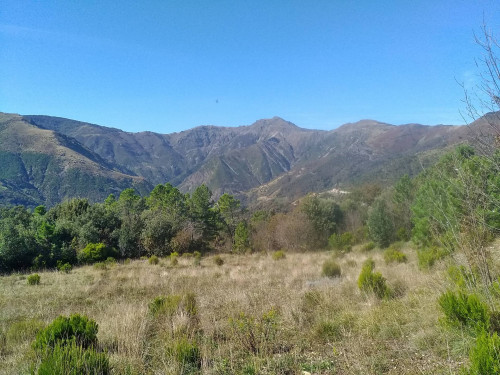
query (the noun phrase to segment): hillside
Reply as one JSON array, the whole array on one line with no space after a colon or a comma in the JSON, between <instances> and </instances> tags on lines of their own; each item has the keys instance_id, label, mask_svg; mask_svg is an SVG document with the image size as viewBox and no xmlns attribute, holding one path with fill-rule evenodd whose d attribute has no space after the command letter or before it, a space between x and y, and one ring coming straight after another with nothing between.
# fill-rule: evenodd
<instances>
[{"instance_id":1,"label":"hillside","mask_svg":"<svg viewBox=\"0 0 500 375\"><path fill-rule=\"evenodd\" d=\"M15 115L0 114L0 153L2 162L0 164L0 201L7 204L20 204L28 206L33 206L42 203L52 205L70 197L87 197L93 200L102 200L112 192L118 193L125 188L132 186L143 192L150 190L151 186L143 177L126 175L104 160L100 156L83 146L73 138L53 131L39 128L29 124L21 116Z\"/></svg>"},{"instance_id":2,"label":"hillside","mask_svg":"<svg viewBox=\"0 0 500 375\"><path fill-rule=\"evenodd\" d=\"M322 191L367 181L376 181L386 185L406 173L414 175L431 162L447 147L466 140L469 136L467 128L463 126L429 126L414 124L396 126L369 120L346 124L336 129L329 131L303 129L278 117L260 120L249 126L231 127L203 126L173 134L160 134L147 131L136 133L62 118L46 116L25 116L2 114L2 129L0 151L5 159L0 181L4 187L0 198L3 203L52 204L66 197L75 195L98 199L127 186L136 186L146 190L157 184L168 182L188 192L205 182L217 197L226 191L250 202L263 201L275 197L292 199L312 191ZM39 160L32 166L26 157L34 152L38 156L54 161L49 168Z\"/></svg>"}]
</instances>

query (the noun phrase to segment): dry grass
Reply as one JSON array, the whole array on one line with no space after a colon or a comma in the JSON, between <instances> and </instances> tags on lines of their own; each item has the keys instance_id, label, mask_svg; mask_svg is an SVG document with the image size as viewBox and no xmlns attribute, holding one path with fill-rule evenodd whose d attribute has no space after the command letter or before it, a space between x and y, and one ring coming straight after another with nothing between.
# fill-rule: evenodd
<instances>
[{"instance_id":1,"label":"dry grass","mask_svg":"<svg viewBox=\"0 0 500 375\"><path fill-rule=\"evenodd\" d=\"M115 373L177 374L183 371L167 350L180 337L187 337L197 343L202 357L202 374L300 374L303 370L318 374L455 374L467 354L467 345L438 325L437 297L443 290L443 272L438 269L429 274L417 270L415 255L411 249L403 248L408 257L408 263L385 265L381 251L365 253L356 250L335 260L342 267L342 277L333 279L320 276L322 265L332 254L324 252L289 254L278 262L264 254L224 256L224 265L216 266L211 258L203 258L200 266L193 265L193 259L180 257L178 265L172 266L163 258L158 265L150 265L146 259L113 266L106 270L97 270L89 266L74 269L71 273L41 272L41 285L27 286L25 275L14 274L0 279L0 374L16 374L27 370L32 354L29 346L42 322L47 324L59 315L84 314L99 323L98 341L108 350ZM398 297L385 302L358 292L357 281L362 262L371 255L376 262L376 270L382 272ZM195 293L197 302L197 317L190 317L181 309L170 316L153 317L148 311L148 305L156 296L177 295L182 296L190 292Z\"/></svg>"}]
</instances>

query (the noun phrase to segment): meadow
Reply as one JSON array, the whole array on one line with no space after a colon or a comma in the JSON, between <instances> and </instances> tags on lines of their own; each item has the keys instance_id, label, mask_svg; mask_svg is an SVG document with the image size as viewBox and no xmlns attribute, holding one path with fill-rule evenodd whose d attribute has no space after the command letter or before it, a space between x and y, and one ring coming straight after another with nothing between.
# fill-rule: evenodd
<instances>
[{"instance_id":1,"label":"meadow","mask_svg":"<svg viewBox=\"0 0 500 375\"><path fill-rule=\"evenodd\" d=\"M99 349L107 352L113 374L409 374L457 374L466 363L473 338L459 329L451 329L442 323L442 314L437 301L440 295L453 285L448 276L449 259L439 262L429 271L419 269L416 253L409 242L401 247L407 261L386 263L383 251L377 248L369 251L358 245L345 255L328 251L299 253L285 252L284 256L274 256L270 253L206 256L199 260L185 255L172 262L170 258L159 258L157 265L145 259L77 267L67 273L59 271L40 272L40 285L27 285L27 274L17 273L0 278L0 374L28 373L37 360L32 344L38 331L61 315L82 314L97 322ZM383 275L391 292L390 298L380 298L359 289L358 278L364 261L369 258L375 262L375 270ZM339 277L323 276L323 263L333 258L342 271Z\"/></svg>"}]
</instances>

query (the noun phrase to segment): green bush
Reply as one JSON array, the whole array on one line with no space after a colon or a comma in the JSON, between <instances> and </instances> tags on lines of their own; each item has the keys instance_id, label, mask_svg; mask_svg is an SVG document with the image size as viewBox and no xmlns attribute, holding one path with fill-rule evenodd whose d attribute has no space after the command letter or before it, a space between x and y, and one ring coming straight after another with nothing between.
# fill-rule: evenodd
<instances>
[{"instance_id":1,"label":"green bush","mask_svg":"<svg viewBox=\"0 0 500 375\"><path fill-rule=\"evenodd\" d=\"M178 264L178 260L179 254L176 252L172 252L170 255L170 262L172 266L176 266Z\"/></svg>"},{"instance_id":2,"label":"green bush","mask_svg":"<svg viewBox=\"0 0 500 375\"><path fill-rule=\"evenodd\" d=\"M35 349L42 351L46 348L53 348L58 344L64 345L68 343L74 343L83 348L87 348L93 346L97 343L97 338L98 326L96 322L86 317L78 314L74 314L69 317L61 316L57 317L49 326L39 332L33 345Z\"/></svg>"},{"instance_id":3,"label":"green bush","mask_svg":"<svg viewBox=\"0 0 500 375\"><path fill-rule=\"evenodd\" d=\"M477 295L473 294L467 294L461 291L456 293L449 291L440 296L438 302L444 314L445 314L446 322L454 326L461 326L470 327L478 331L483 330L488 330L490 325L489 311L486 305L481 301Z\"/></svg>"},{"instance_id":4,"label":"green bush","mask_svg":"<svg viewBox=\"0 0 500 375\"><path fill-rule=\"evenodd\" d=\"M39 375L106 375L111 373L111 369L107 355L104 353L98 352L93 349L86 349L73 343L69 345L56 344L53 349L47 352L42 359L39 367L37 373Z\"/></svg>"},{"instance_id":5,"label":"green bush","mask_svg":"<svg viewBox=\"0 0 500 375\"><path fill-rule=\"evenodd\" d=\"M377 272L373 272L375 265L372 259L368 259L368 260L364 262L361 272L358 279L358 285L359 289L365 292L370 292L380 299L385 298L390 298L392 294L391 290L386 284L386 280L381 273Z\"/></svg>"},{"instance_id":6,"label":"green bush","mask_svg":"<svg viewBox=\"0 0 500 375\"><path fill-rule=\"evenodd\" d=\"M108 247L103 243L90 243L78 253L78 262L88 264L104 261L109 257L114 257L117 255L117 251L115 249Z\"/></svg>"},{"instance_id":7,"label":"green bush","mask_svg":"<svg viewBox=\"0 0 500 375\"><path fill-rule=\"evenodd\" d=\"M366 252L373 250L376 246L374 242L372 241L369 242L365 244L361 247L361 251Z\"/></svg>"},{"instance_id":8,"label":"green bush","mask_svg":"<svg viewBox=\"0 0 500 375\"><path fill-rule=\"evenodd\" d=\"M322 268L322 275L331 278L340 277L341 275L341 270L340 265L333 260L334 259L329 259L324 262Z\"/></svg>"},{"instance_id":9,"label":"green bush","mask_svg":"<svg viewBox=\"0 0 500 375\"><path fill-rule=\"evenodd\" d=\"M99 270L107 270L107 264L104 262L98 262L93 265L93 267L94 269Z\"/></svg>"},{"instance_id":10,"label":"green bush","mask_svg":"<svg viewBox=\"0 0 500 375\"><path fill-rule=\"evenodd\" d=\"M469 357L470 361L470 369L468 374L473 375L500 374L500 338L495 331L494 335L489 335L486 331L482 331L482 333L477 337L475 345L471 350Z\"/></svg>"},{"instance_id":11,"label":"green bush","mask_svg":"<svg viewBox=\"0 0 500 375\"><path fill-rule=\"evenodd\" d=\"M333 234L329 237L328 241L330 248L334 249L335 250L346 251L350 251L352 248L353 243L354 245L354 235L350 232L345 232L341 234Z\"/></svg>"},{"instance_id":12,"label":"green bush","mask_svg":"<svg viewBox=\"0 0 500 375\"><path fill-rule=\"evenodd\" d=\"M148 260L149 264L153 265L157 265L159 263L159 259L156 255L152 255Z\"/></svg>"},{"instance_id":13,"label":"green bush","mask_svg":"<svg viewBox=\"0 0 500 375\"><path fill-rule=\"evenodd\" d=\"M72 269L72 265L69 263L64 263L64 264L60 261L58 261L57 264L57 268L60 272L69 273L70 273Z\"/></svg>"},{"instance_id":14,"label":"green bush","mask_svg":"<svg viewBox=\"0 0 500 375\"><path fill-rule=\"evenodd\" d=\"M392 245L388 248L388 249L384 251L384 259L386 264L393 263L391 262L403 263L407 261L407 258L405 254Z\"/></svg>"},{"instance_id":15,"label":"green bush","mask_svg":"<svg viewBox=\"0 0 500 375\"><path fill-rule=\"evenodd\" d=\"M36 274L32 274L27 277L27 281L28 285L39 285L40 283L40 279L41 279L40 275Z\"/></svg>"},{"instance_id":16,"label":"green bush","mask_svg":"<svg viewBox=\"0 0 500 375\"><path fill-rule=\"evenodd\" d=\"M222 266L224 263L224 261L221 256L217 255L218 256L215 256L213 260L216 265L218 266Z\"/></svg>"},{"instance_id":17,"label":"green bush","mask_svg":"<svg viewBox=\"0 0 500 375\"><path fill-rule=\"evenodd\" d=\"M436 247L430 247L428 248L424 248L420 250L417 250L418 264L420 269L430 269L434 265L437 260L444 258L447 254L446 250Z\"/></svg>"},{"instance_id":18,"label":"green bush","mask_svg":"<svg viewBox=\"0 0 500 375\"><path fill-rule=\"evenodd\" d=\"M450 265L447 270L448 278L456 285L460 288L464 288L470 286L475 286L476 275L470 272L463 266Z\"/></svg>"},{"instance_id":19,"label":"green bush","mask_svg":"<svg viewBox=\"0 0 500 375\"><path fill-rule=\"evenodd\" d=\"M183 374L190 373L198 371L201 367L201 352L196 342L188 339L184 337L176 340L171 346L167 348L167 355L175 360L180 368L180 373Z\"/></svg>"},{"instance_id":20,"label":"green bush","mask_svg":"<svg viewBox=\"0 0 500 375\"><path fill-rule=\"evenodd\" d=\"M278 250L274 252L273 251L272 258L274 260L279 260L287 258L284 250Z\"/></svg>"},{"instance_id":21,"label":"green bush","mask_svg":"<svg viewBox=\"0 0 500 375\"><path fill-rule=\"evenodd\" d=\"M152 315L156 316L161 314L165 314L171 316L179 309L182 300L181 296L175 295L169 295L167 296L159 296L153 299L153 300L149 305L149 310Z\"/></svg>"},{"instance_id":22,"label":"green bush","mask_svg":"<svg viewBox=\"0 0 500 375\"><path fill-rule=\"evenodd\" d=\"M314 331L315 336L324 341L333 341L338 340L341 336L341 328L337 322L326 320L327 321L322 320L315 326Z\"/></svg>"}]
</instances>

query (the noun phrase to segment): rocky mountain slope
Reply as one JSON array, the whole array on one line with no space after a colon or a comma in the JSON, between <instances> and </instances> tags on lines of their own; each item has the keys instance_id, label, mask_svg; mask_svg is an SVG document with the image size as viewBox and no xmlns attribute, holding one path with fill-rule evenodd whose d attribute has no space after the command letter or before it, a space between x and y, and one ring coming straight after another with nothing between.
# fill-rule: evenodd
<instances>
[{"instance_id":1,"label":"rocky mountain slope","mask_svg":"<svg viewBox=\"0 0 500 375\"><path fill-rule=\"evenodd\" d=\"M227 192L255 201L278 197L294 198L310 191L322 191L370 180L389 183L405 173L416 174L427 161L447 147L467 139L467 128L458 126L428 126L413 124L396 126L369 120L344 125L331 131L302 129L278 117L258 121L249 126L231 127L202 126L178 133L164 134L149 132L131 133L112 128L56 117L0 114L1 185L0 202L52 204L70 196L86 196L94 200L100 200L108 194L129 186L145 191L158 183L170 182L187 192L204 182L218 195Z\"/></svg>"}]
</instances>

